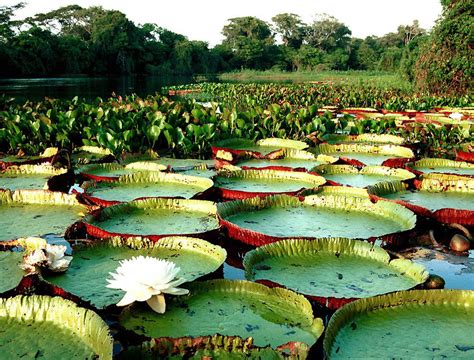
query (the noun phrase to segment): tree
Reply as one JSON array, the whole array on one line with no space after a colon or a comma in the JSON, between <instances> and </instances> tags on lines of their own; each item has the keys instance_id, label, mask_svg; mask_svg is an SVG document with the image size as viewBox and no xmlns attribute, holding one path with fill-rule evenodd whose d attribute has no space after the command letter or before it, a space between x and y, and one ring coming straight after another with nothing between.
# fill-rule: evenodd
<instances>
[{"instance_id":1,"label":"tree","mask_svg":"<svg viewBox=\"0 0 474 360\"><path fill-rule=\"evenodd\" d=\"M346 49L349 43L351 32L347 26L340 22L335 18L326 14L321 14L316 16L315 20L308 29L306 40L309 45L316 47L324 51L329 52L339 48Z\"/></svg>"},{"instance_id":2,"label":"tree","mask_svg":"<svg viewBox=\"0 0 474 360\"><path fill-rule=\"evenodd\" d=\"M14 35L12 28L15 22L14 23L11 19L16 11L21 9L27 4L21 2L17 4L12 6L0 6L0 41L5 42L9 39Z\"/></svg>"},{"instance_id":3,"label":"tree","mask_svg":"<svg viewBox=\"0 0 474 360\"><path fill-rule=\"evenodd\" d=\"M69 5L49 12L44 14L41 13L29 18L25 19L25 23L45 29L57 34L66 35L73 35L78 37L83 40L88 41L91 39L92 35L94 21L104 16L108 11L99 6L95 6L87 8L83 8L78 5Z\"/></svg>"},{"instance_id":4,"label":"tree","mask_svg":"<svg viewBox=\"0 0 474 360\"><path fill-rule=\"evenodd\" d=\"M308 45L303 44L298 51L294 58L294 63L298 71L311 70L317 69L318 65L323 63L324 52L321 50Z\"/></svg>"},{"instance_id":5,"label":"tree","mask_svg":"<svg viewBox=\"0 0 474 360\"><path fill-rule=\"evenodd\" d=\"M266 22L254 17L239 17L230 19L228 24L224 26L222 33L225 37L223 44L233 52L241 66L249 68L268 68L271 64L271 53L275 51L273 47L274 39L270 27Z\"/></svg>"},{"instance_id":6,"label":"tree","mask_svg":"<svg viewBox=\"0 0 474 360\"><path fill-rule=\"evenodd\" d=\"M372 36L368 36L361 42L357 52L357 57L359 61L359 65L361 70L376 70L380 57L380 52L382 51L380 47L379 42L377 38Z\"/></svg>"},{"instance_id":7,"label":"tree","mask_svg":"<svg viewBox=\"0 0 474 360\"><path fill-rule=\"evenodd\" d=\"M302 22L300 16L295 14L287 13L282 13L284 14L279 14L272 17L272 21L274 24L274 29L276 33L280 35L284 45L291 48L296 49L300 48L304 40L306 32L307 25Z\"/></svg>"},{"instance_id":8,"label":"tree","mask_svg":"<svg viewBox=\"0 0 474 360\"><path fill-rule=\"evenodd\" d=\"M124 73L128 74L134 71L134 62L140 52L143 41L143 35L135 25L122 13L118 11L107 11L101 15L97 17L93 20L91 34L91 44L94 56L96 57L95 66L95 71L101 73Z\"/></svg>"},{"instance_id":9,"label":"tree","mask_svg":"<svg viewBox=\"0 0 474 360\"><path fill-rule=\"evenodd\" d=\"M176 64L176 72L179 74L191 75L195 73L205 73L209 72L209 59L210 61L208 46L207 42L197 41L190 41L186 40L179 41L175 48Z\"/></svg>"},{"instance_id":10,"label":"tree","mask_svg":"<svg viewBox=\"0 0 474 360\"><path fill-rule=\"evenodd\" d=\"M11 56L19 71L21 76L44 76L54 72L56 64L57 56L56 58L58 41L57 37L50 32L37 27L33 27L26 31L22 32L17 36L11 39L11 45L14 50Z\"/></svg>"},{"instance_id":11,"label":"tree","mask_svg":"<svg viewBox=\"0 0 474 360\"><path fill-rule=\"evenodd\" d=\"M442 1L444 7L443 12L432 32L429 39L422 48L415 67L415 84L419 91L427 91L432 93L455 94L461 96L470 92L474 83L474 65L473 50L474 28L472 24L474 9L470 0Z\"/></svg>"},{"instance_id":12,"label":"tree","mask_svg":"<svg viewBox=\"0 0 474 360\"><path fill-rule=\"evenodd\" d=\"M65 35L57 38L58 42L57 49L57 67L56 72L62 74L79 74L88 72L91 64L90 51L87 43L83 41L78 37L73 35Z\"/></svg>"}]
</instances>

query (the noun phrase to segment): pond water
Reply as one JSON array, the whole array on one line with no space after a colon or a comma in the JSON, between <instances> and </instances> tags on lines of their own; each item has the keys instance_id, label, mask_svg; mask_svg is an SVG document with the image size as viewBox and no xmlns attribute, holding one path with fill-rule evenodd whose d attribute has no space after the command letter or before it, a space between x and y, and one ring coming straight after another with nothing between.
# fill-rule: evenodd
<instances>
[{"instance_id":1,"label":"pond water","mask_svg":"<svg viewBox=\"0 0 474 360\"><path fill-rule=\"evenodd\" d=\"M123 77L69 77L47 78L5 79L0 79L0 96L3 94L9 97L15 97L18 101L31 100L41 100L45 97L69 99L76 96L89 100L99 97L106 98L112 95L112 93L123 96L135 93L141 96L146 96L154 93L158 91L164 86L168 86L186 84L192 83L197 81L212 80L212 76L206 78L187 76L125 76Z\"/></svg>"}]
</instances>

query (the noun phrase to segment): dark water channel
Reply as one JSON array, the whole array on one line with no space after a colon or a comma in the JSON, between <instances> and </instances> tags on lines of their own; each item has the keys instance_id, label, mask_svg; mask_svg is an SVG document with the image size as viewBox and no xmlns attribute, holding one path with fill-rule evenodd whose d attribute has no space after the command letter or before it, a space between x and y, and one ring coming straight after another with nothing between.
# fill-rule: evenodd
<instances>
[{"instance_id":1,"label":"dark water channel","mask_svg":"<svg viewBox=\"0 0 474 360\"><path fill-rule=\"evenodd\" d=\"M70 99L76 96L90 100L100 97L105 98L109 97L114 93L122 96L129 95L134 93L140 96L147 96L161 90L163 86L179 85L193 83L197 81L211 80L215 81L214 76L146 76L127 76L125 77L72 77L50 78L10 79L0 79L0 97L2 94L8 97L13 97L19 101L30 100L41 100L45 97L55 98Z\"/></svg>"}]
</instances>

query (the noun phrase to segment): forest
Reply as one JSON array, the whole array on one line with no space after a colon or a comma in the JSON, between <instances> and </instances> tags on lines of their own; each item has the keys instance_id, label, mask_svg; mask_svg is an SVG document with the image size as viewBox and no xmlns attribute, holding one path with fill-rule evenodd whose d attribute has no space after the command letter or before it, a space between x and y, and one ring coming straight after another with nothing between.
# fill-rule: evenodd
<instances>
[{"instance_id":1,"label":"forest","mask_svg":"<svg viewBox=\"0 0 474 360\"><path fill-rule=\"evenodd\" d=\"M428 38L427 31L419 26L417 20L408 25L401 25L392 32L380 37L370 36L363 39L352 37L350 28L328 14L317 14L311 24L304 23L298 15L289 13L274 15L271 24L251 16L230 19L221 31L225 39L213 48L203 41L194 41L155 24L136 24L129 20L126 15L116 10L108 10L98 6L83 8L77 5L66 6L50 12L19 20L14 19L15 12L25 6L25 2L12 6L0 6L0 77L36 77L79 74L90 75L157 74L191 74L216 73L244 69L293 71L356 70L400 71L410 78L414 59L422 43Z\"/></svg>"}]
</instances>

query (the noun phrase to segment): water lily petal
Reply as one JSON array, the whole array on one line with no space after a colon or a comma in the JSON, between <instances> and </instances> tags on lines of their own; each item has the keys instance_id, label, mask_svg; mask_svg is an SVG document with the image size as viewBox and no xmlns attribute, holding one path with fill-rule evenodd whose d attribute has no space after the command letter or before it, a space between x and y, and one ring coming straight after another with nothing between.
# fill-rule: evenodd
<instances>
[{"instance_id":1,"label":"water lily petal","mask_svg":"<svg viewBox=\"0 0 474 360\"><path fill-rule=\"evenodd\" d=\"M52 271L53 272L64 272L67 270L72 259L72 257L68 256L61 259L56 260L49 264L48 265L48 269Z\"/></svg>"},{"instance_id":2,"label":"water lily petal","mask_svg":"<svg viewBox=\"0 0 474 360\"><path fill-rule=\"evenodd\" d=\"M136 301L146 301L151 297L153 296L149 290L149 289L141 287L137 287L137 288L127 292L128 293L129 293L134 297Z\"/></svg>"},{"instance_id":3,"label":"water lily petal","mask_svg":"<svg viewBox=\"0 0 474 360\"><path fill-rule=\"evenodd\" d=\"M28 255L24 257L24 262L28 265L34 266L35 265L39 265L43 262L47 261L48 259L43 250L39 249L41 250L36 250L32 252Z\"/></svg>"},{"instance_id":4,"label":"water lily petal","mask_svg":"<svg viewBox=\"0 0 474 360\"><path fill-rule=\"evenodd\" d=\"M126 293L122 299L117 303L117 306L125 306L130 304L134 302L135 301L135 297L130 293Z\"/></svg>"},{"instance_id":5,"label":"water lily petal","mask_svg":"<svg viewBox=\"0 0 474 360\"><path fill-rule=\"evenodd\" d=\"M189 290L187 289L173 287L168 289L162 290L163 293L175 295L185 295L189 293Z\"/></svg>"},{"instance_id":6,"label":"water lily petal","mask_svg":"<svg viewBox=\"0 0 474 360\"><path fill-rule=\"evenodd\" d=\"M164 296L165 295L161 294L160 295L156 295L147 300L147 304L156 312L162 314L164 313L166 309L166 305Z\"/></svg>"}]
</instances>

